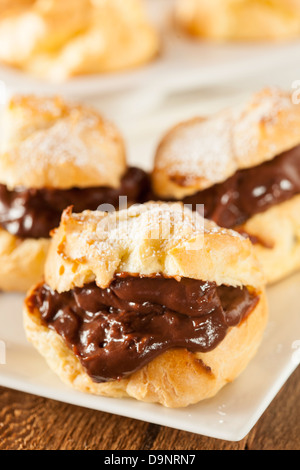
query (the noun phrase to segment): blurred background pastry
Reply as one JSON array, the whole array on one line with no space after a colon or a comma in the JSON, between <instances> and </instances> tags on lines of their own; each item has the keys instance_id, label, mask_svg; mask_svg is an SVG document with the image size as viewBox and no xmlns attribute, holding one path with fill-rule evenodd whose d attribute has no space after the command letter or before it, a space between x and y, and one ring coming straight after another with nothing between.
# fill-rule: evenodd
<instances>
[{"instance_id":1,"label":"blurred background pastry","mask_svg":"<svg viewBox=\"0 0 300 470\"><path fill-rule=\"evenodd\" d=\"M124 142L117 128L89 107L67 103L59 97L51 98L31 96L14 96L8 104L3 116L0 166L0 288L4 290L27 290L33 282L41 277L51 230L59 224L62 211L71 204L80 211L86 209L95 210L105 203L103 210L118 209L120 200L118 196L124 196L123 204L130 204L142 201L147 190L148 176L142 170L127 166Z\"/></svg>"},{"instance_id":2,"label":"blurred background pastry","mask_svg":"<svg viewBox=\"0 0 300 470\"><path fill-rule=\"evenodd\" d=\"M294 0L189 0L177 0L176 11L176 21L178 25L190 34L196 37L206 38L220 41L227 40L278 40L293 39L300 36L300 0Z\"/></svg>"},{"instance_id":3,"label":"blurred background pastry","mask_svg":"<svg viewBox=\"0 0 300 470\"><path fill-rule=\"evenodd\" d=\"M267 88L255 94L239 106L230 107L205 119L199 117L181 123L170 130L161 141L157 150L152 178L153 189L156 197L165 200L179 200L195 209L204 210L205 217L215 221L219 226L235 229L251 239L262 265L268 283L280 280L300 267L300 139L299 135L300 107L292 102L291 94L275 88Z\"/></svg>"},{"instance_id":4,"label":"blurred background pastry","mask_svg":"<svg viewBox=\"0 0 300 470\"><path fill-rule=\"evenodd\" d=\"M0 2L0 60L5 63L19 68L39 77L58 81L77 75L115 71L135 67L146 63L156 56L160 47L158 34L149 22L141 0L37 0L27 1Z\"/></svg>"}]
</instances>

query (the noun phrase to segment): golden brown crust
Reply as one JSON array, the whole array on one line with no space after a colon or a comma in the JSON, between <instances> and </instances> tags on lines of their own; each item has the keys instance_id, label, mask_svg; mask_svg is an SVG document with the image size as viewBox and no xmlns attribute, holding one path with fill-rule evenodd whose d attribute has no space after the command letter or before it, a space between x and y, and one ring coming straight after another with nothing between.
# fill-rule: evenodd
<instances>
[{"instance_id":1,"label":"golden brown crust","mask_svg":"<svg viewBox=\"0 0 300 470\"><path fill-rule=\"evenodd\" d=\"M13 291L26 292L31 286L39 281L43 277L44 266L50 242L48 239L32 239L22 240L12 235L5 230L0 229L0 290L7 291Z\"/></svg>"},{"instance_id":2,"label":"golden brown crust","mask_svg":"<svg viewBox=\"0 0 300 470\"><path fill-rule=\"evenodd\" d=\"M300 36L300 0L271 0L267 2L259 0L250 1L246 0L212 0L208 1L204 0L177 0L176 9L176 21L180 27L195 37L207 38L219 41L238 40L279 40L292 39Z\"/></svg>"},{"instance_id":3,"label":"golden brown crust","mask_svg":"<svg viewBox=\"0 0 300 470\"><path fill-rule=\"evenodd\" d=\"M30 96L14 96L7 105L3 117L0 163L0 182L12 189L18 186L23 186L29 188L56 188L65 189L75 187L105 186L118 187L127 167L124 142L119 132L113 124L105 120L94 110L86 106L68 103L59 97L42 97Z\"/></svg>"},{"instance_id":4,"label":"golden brown crust","mask_svg":"<svg viewBox=\"0 0 300 470\"><path fill-rule=\"evenodd\" d=\"M107 287L118 271L148 275L159 272L172 277L180 276L203 280L213 281L222 284L237 286L247 285L258 289L263 283L260 266L253 255L252 243L231 230L221 229L212 222L206 221L198 214L184 209L181 203L148 203L143 205L133 206L126 210L114 213L107 213L86 211L80 214L72 214L70 209L64 211L59 229L55 230L45 268L45 280L52 288L60 292L69 290L75 287L81 287L86 283L95 281L99 287Z\"/></svg>"},{"instance_id":5,"label":"golden brown crust","mask_svg":"<svg viewBox=\"0 0 300 470\"><path fill-rule=\"evenodd\" d=\"M276 282L300 268L300 194L289 200L273 207L264 212L251 217L245 224L238 229L258 238L258 243L254 244L256 255L260 262L265 275L266 282L269 284Z\"/></svg>"},{"instance_id":6,"label":"golden brown crust","mask_svg":"<svg viewBox=\"0 0 300 470\"><path fill-rule=\"evenodd\" d=\"M227 383L233 381L245 368L256 352L261 341L268 317L265 294L261 293L260 300L255 309L241 325L231 329L220 345L211 352L193 354L184 349L170 350L156 358L140 370L124 379L98 384L92 381L83 368L79 360L66 345L61 337L54 331L43 325L38 310L31 311L26 303L24 307L24 323L26 334L28 339L46 360L49 366L60 378L63 382L82 392L111 397L133 397L144 402L156 402L168 407L184 407L215 395Z\"/></svg>"},{"instance_id":7,"label":"golden brown crust","mask_svg":"<svg viewBox=\"0 0 300 470\"><path fill-rule=\"evenodd\" d=\"M36 0L31 2L26 1L13 8L5 2L0 5L0 60L6 63L20 68L37 76L57 81L81 74L105 72L134 67L151 60L158 52L160 45L158 34L149 22L141 0L76 0L76 8L74 8L74 0L65 0L61 2L54 0Z\"/></svg>"},{"instance_id":8,"label":"golden brown crust","mask_svg":"<svg viewBox=\"0 0 300 470\"><path fill-rule=\"evenodd\" d=\"M294 147L300 143L300 138L298 130L300 123L300 107L292 102L292 96L288 93L275 88L267 88L255 94L245 103L238 107L229 108L206 119L200 118L195 118L180 124L171 129L159 144L156 154L152 176L153 188L158 197L179 199L226 180L238 170L255 166L272 159L281 153Z\"/></svg>"}]
</instances>

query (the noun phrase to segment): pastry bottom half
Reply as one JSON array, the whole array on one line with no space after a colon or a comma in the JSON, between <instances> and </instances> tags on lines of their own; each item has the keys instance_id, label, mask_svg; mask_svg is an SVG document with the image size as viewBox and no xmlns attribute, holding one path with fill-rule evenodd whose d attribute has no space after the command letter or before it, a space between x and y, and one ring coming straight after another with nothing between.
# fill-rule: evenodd
<instances>
[{"instance_id":1,"label":"pastry bottom half","mask_svg":"<svg viewBox=\"0 0 300 470\"><path fill-rule=\"evenodd\" d=\"M0 290L7 291L13 291L26 292L31 286L39 281L43 275L45 261L49 246L50 240L42 238L40 239L21 239L0 228Z\"/></svg>"},{"instance_id":2,"label":"pastry bottom half","mask_svg":"<svg viewBox=\"0 0 300 470\"><path fill-rule=\"evenodd\" d=\"M45 359L50 367L60 378L63 382L79 391L97 395L113 397L132 397L140 401L158 403L170 408L184 407L214 396L224 386L235 379L246 367L255 354L260 344L267 321L268 313L266 298L264 292L251 314L243 320L239 326L231 328L224 339L214 350L204 353L192 353L184 349L173 349L163 353L138 371L123 379L100 383L93 382L89 375L85 371L77 357L66 344L60 335L43 324L38 309L29 307L29 303L25 302L24 311L24 323L26 334L28 339Z\"/></svg>"},{"instance_id":3,"label":"pastry bottom half","mask_svg":"<svg viewBox=\"0 0 300 470\"><path fill-rule=\"evenodd\" d=\"M252 237L257 237L258 242L254 242L255 251L263 270L267 284L271 284L281 280L300 268L300 194L289 200L272 207L266 211L252 217L244 224L240 227L238 227L238 231L247 233Z\"/></svg>"}]
</instances>

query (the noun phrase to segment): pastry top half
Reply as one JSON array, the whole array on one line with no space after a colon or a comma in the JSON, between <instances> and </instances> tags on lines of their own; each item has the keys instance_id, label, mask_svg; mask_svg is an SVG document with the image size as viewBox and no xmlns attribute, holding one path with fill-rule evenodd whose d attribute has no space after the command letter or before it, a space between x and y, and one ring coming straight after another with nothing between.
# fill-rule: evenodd
<instances>
[{"instance_id":1,"label":"pastry top half","mask_svg":"<svg viewBox=\"0 0 300 470\"><path fill-rule=\"evenodd\" d=\"M215 40L278 40L291 39L299 37L300 31L300 0L271 0L267 1L261 0L177 0L175 16L177 23L190 34L196 37L209 38Z\"/></svg>"},{"instance_id":2,"label":"pastry top half","mask_svg":"<svg viewBox=\"0 0 300 470\"><path fill-rule=\"evenodd\" d=\"M300 122L300 107L293 103L291 94L276 88L266 88L255 94L246 102L239 106L229 108L206 118L197 117L181 123L173 128L164 136L157 149L152 177L154 190L157 196L162 198L181 199L225 181L238 171L258 166L271 160L279 155L296 147L300 144L299 126Z\"/></svg>"},{"instance_id":3,"label":"pastry top half","mask_svg":"<svg viewBox=\"0 0 300 470\"><path fill-rule=\"evenodd\" d=\"M45 268L45 281L54 291L63 292L94 282L101 288L107 288L119 273L143 276L150 276L157 273L176 278L184 277L214 282L218 285L224 284L236 287L248 286L257 291L262 290L264 281L259 264L256 260L251 242L233 231L219 228L215 223L204 220L199 214L184 208L181 203L154 203L150 202L142 205L135 205L126 210L110 213L85 211L76 215L69 207L63 214L60 226L53 233L51 246Z\"/></svg>"},{"instance_id":4,"label":"pastry top half","mask_svg":"<svg viewBox=\"0 0 300 470\"><path fill-rule=\"evenodd\" d=\"M119 70L140 65L150 60L158 53L160 40L157 33L148 20L142 0L76 0L76 7L73 0L35 0L14 3L12 7L9 2L0 2L0 60L6 63L20 68L39 77L54 80L62 80L75 75Z\"/></svg>"},{"instance_id":5,"label":"pastry top half","mask_svg":"<svg viewBox=\"0 0 300 470\"><path fill-rule=\"evenodd\" d=\"M127 167L124 142L119 132L115 126L103 118L94 110L87 106L68 103L58 97L13 96L3 112L2 118L0 152L0 183L6 185L8 189L12 190L18 187L33 188L49 188L66 189L76 187L80 188L98 186L118 187Z\"/></svg>"}]
</instances>

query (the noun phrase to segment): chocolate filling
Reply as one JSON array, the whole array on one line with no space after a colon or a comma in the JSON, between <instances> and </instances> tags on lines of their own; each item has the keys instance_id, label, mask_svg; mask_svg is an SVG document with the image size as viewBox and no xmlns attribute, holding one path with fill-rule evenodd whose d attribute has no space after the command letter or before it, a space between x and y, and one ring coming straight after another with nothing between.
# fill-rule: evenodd
<instances>
[{"instance_id":1,"label":"chocolate filling","mask_svg":"<svg viewBox=\"0 0 300 470\"><path fill-rule=\"evenodd\" d=\"M213 186L183 199L184 204L191 204L196 211L196 204L204 204L204 216L214 221L220 226L227 228L232 228L240 225L256 214L263 212L275 205L288 200L300 193L300 145L290 150L283 153L272 160L255 167L237 171L235 174L224 182Z\"/></svg>"},{"instance_id":2,"label":"chocolate filling","mask_svg":"<svg viewBox=\"0 0 300 470\"><path fill-rule=\"evenodd\" d=\"M116 277L108 288L102 290L94 283L62 293L55 292L46 284L39 285L33 292L27 303L29 310L38 309L43 323L63 337L67 344L78 358L91 378L98 383L121 378L136 371L165 351L174 348L185 348L192 352L207 352L215 348L224 338L230 327L237 326L255 307L260 297L250 293L246 287L238 288L223 286L218 287L215 283L183 278L179 281L159 275L148 277L131 276L125 273Z\"/></svg>"},{"instance_id":3,"label":"chocolate filling","mask_svg":"<svg viewBox=\"0 0 300 470\"><path fill-rule=\"evenodd\" d=\"M81 212L86 209L95 210L102 204L110 204L117 210L119 207L119 196L127 196L127 204L142 203L147 197L147 193L149 190L149 179L147 174L143 170L133 167L128 169L122 180L119 188L100 187L74 188L63 190L46 188L44 189L28 189L21 187L10 192L5 185L0 184L0 226L12 234L21 238L48 238L51 230L59 225L62 212L67 207L72 205L75 212Z\"/></svg>"}]
</instances>

